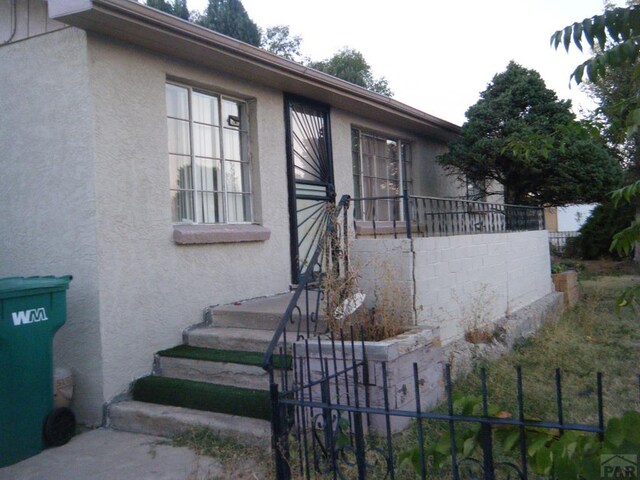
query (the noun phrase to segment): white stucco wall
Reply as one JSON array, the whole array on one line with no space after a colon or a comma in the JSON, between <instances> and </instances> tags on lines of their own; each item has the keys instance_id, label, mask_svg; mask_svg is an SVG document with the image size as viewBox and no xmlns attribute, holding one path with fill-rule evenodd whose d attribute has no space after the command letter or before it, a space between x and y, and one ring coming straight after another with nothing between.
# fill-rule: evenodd
<instances>
[{"instance_id":1,"label":"white stucco wall","mask_svg":"<svg viewBox=\"0 0 640 480\"><path fill-rule=\"evenodd\" d=\"M383 239L361 238L353 241L350 247L361 270L361 286L365 291L371 290L379 263L397 266L393 273L394 283L405 289L412 289L417 324L439 328L442 341L446 344L462 336L465 330L475 323L494 321L545 296L553 291L550 275L550 262L547 231L526 232L406 239Z\"/></svg>"},{"instance_id":2,"label":"white stucco wall","mask_svg":"<svg viewBox=\"0 0 640 480\"><path fill-rule=\"evenodd\" d=\"M51 34L0 47L0 162L3 171L0 177L1 206L0 223L0 276L59 275L70 274L74 277L67 294L68 312L67 323L56 335L54 345L55 364L72 368L77 384L72 407L81 422L100 423L103 403L99 309L98 253L96 239L96 211L93 154L93 106L89 88L85 33L79 30L65 29Z\"/></svg>"},{"instance_id":3,"label":"white stucco wall","mask_svg":"<svg viewBox=\"0 0 640 480\"><path fill-rule=\"evenodd\" d=\"M0 45L15 42L67 27L66 25L48 17L46 0L15 0L0 2Z\"/></svg>"},{"instance_id":4,"label":"white stucco wall","mask_svg":"<svg viewBox=\"0 0 640 480\"><path fill-rule=\"evenodd\" d=\"M180 343L183 328L202 320L202 311L206 306L287 291L290 282L289 235L282 93L184 64L96 37L90 37L91 82L96 114L96 183L97 187L101 322L104 365L104 390L107 399L125 390L130 381L149 372L155 351ZM168 77L189 84L249 100L255 122L252 148L254 203L260 213L259 222L272 231L268 241L232 244L180 245L174 244L170 204L165 99L165 84Z\"/></svg>"}]
</instances>

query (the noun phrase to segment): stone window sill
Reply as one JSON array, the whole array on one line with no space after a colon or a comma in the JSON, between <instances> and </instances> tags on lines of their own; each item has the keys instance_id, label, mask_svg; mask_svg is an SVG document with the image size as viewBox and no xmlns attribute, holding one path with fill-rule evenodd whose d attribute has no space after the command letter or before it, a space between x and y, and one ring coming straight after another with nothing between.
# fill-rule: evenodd
<instances>
[{"instance_id":1,"label":"stone window sill","mask_svg":"<svg viewBox=\"0 0 640 480\"><path fill-rule=\"evenodd\" d=\"M267 241L270 237L270 229L260 225L248 224L208 225L174 225L173 232L173 239L176 244L182 245L205 244L252 242Z\"/></svg>"}]
</instances>

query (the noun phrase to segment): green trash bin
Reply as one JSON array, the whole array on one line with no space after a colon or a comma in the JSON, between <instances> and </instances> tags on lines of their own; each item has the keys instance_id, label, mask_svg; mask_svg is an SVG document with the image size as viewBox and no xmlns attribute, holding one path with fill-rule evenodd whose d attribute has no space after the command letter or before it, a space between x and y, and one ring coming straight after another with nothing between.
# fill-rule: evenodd
<instances>
[{"instance_id":1,"label":"green trash bin","mask_svg":"<svg viewBox=\"0 0 640 480\"><path fill-rule=\"evenodd\" d=\"M51 429L58 429L69 420L70 411L53 415L53 380L52 343L54 335L66 320L66 291L72 276L58 277L20 277L0 278L0 467L13 464L41 452L46 445L52 443L44 438L51 435Z\"/></svg>"}]
</instances>

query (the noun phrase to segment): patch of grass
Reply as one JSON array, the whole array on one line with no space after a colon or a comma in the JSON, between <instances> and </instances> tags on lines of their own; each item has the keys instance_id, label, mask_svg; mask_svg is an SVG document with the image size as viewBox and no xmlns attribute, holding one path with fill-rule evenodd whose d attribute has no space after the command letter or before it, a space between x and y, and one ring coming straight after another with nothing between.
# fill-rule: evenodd
<instances>
[{"instance_id":1,"label":"patch of grass","mask_svg":"<svg viewBox=\"0 0 640 480\"><path fill-rule=\"evenodd\" d=\"M229 476L224 478L245 479L255 479L266 480L273 479L273 462L271 453L269 449L260 448L248 446L228 439L222 439L206 428L194 428L181 435L174 437L173 445L177 447L188 447L199 455L211 457L221 462L225 472L229 472Z\"/></svg>"},{"instance_id":2,"label":"patch of grass","mask_svg":"<svg viewBox=\"0 0 640 480\"><path fill-rule=\"evenodd\" d=\"M520 365L523 369L525 413L529 416L552 420L557 418L555 379L555 368L561 368L565 421L591 423L597 422L597 392L596 373L603 372L604 407L605 417L618 416L627 410L640 408L638 400L638 380L637 375L640 371L640 322L632 310L622 310L620 317L615 314L615 300L624 288L639 283L638 277L627 276L613 277L606 276L582 282L583 300L573 309L565 313L559 320L545 325L523 345L499 359L483 366L487 367L487 381L490 402L507 411L517 413L516 380L516 366ZM469 375L457 381L454 390L467 394L477 394L480 390L479 367Z\"/></svg>"},{"instance_id":3,"label":"patch of grass","mask_svg":"<svg viewBox=\"0 0 640 480\"><path fill-rule=\"evenodd\" d=\"M555 421L558 417L555 383L555 369L561 368L564 422L598 424L596 373L603 372L603 399L605 420L618 416L629 410L640 410L638 375L640 371L640 320L635 312L630 309L622 310L619 317L615 312L615 300L625 288L640 284L640 277L629 275L608 276L594 271L591 280L581 282L582 295L580 303L556 321L545 324L539 331L508 354L496 360L480 363L467 375L454 381L453 391L468 396L479 395L481 391L480 369L485 366L487 373L488 402L502 411L518 415L516 366L521 366L523 371L524 408L526 417ZM417 427L415 423L410 429L394 437L394 453L407 451L417 446ZM446 422L424 421L425 441L435 442L448 430ZM450 478L448 472L426 474L429 479ZM459 423L455 430L460 433L468 426ZM418 478L413 471L402 478ZM436 408L443 413L447 410L446 404Z\"/></svg>"}]
</instances>

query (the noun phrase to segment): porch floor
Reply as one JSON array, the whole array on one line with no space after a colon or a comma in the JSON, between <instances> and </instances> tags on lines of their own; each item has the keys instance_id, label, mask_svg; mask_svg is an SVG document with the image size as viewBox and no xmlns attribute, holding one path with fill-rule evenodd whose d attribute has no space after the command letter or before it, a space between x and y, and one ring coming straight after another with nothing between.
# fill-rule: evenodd
<instances>
[{"instance_id":1,"label":"porch floor","mask_svg":"<svg viewBox=\"0 0 640 480\"><path fill-rule=\"evenodd\" d=\"M274 331L278 326L287 308L293 297L294 292L287 292L267 297L262 297L211 307L207 318L211 327L220 327ZM297 305L303 313L307 310L307 303L310 311L315 311L316 302L322 301L318 298L321 292L315 291L310 291L301 295ZM320 320L324 319L323 309L319 307L318 312ZM322 331L323 325L318 325L318 331ZM295 322L296 310L293 314Z\"/></svg>"}]
</instances>

